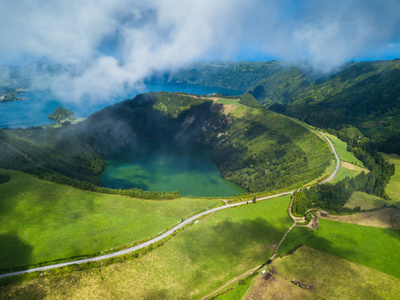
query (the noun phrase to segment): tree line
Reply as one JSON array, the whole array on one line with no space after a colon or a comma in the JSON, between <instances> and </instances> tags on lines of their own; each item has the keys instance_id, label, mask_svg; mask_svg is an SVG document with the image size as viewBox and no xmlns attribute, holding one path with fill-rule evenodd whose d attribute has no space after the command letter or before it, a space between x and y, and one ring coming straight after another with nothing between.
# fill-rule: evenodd
<instances>
[{"instance_id":1,"label":"tree line","mask_svg":"<svg viewBox=\"0 0 400 300\"><path fill-rule=\"evenodd\" d=\"M309 189L304 189L294 193L295 199L292 208L293 213L303 215L309 209L314 207L328 210L335 213L339 213L351 211L360 211L360 206L353 209L343 207L354 191L359 191L380 197L384 199L390 200L390 198L385 192L385 188L391 177L395 172L395 165L386 162L380 154L376 150L371 143L359 143L356 139L348 138L343 139L348 141L348 150L353 152L356 157L369 169L369 173L362 172L354 178L347 177L341 181L335 184L326 183L328 184L314 186Z\"/></svg>"},{"instance_id":2,"label":"tree line","mask_svg":"<svg viewBox=\"0 0 400 300\"><path fill-rule=\"evenodd\" d=\"M68 185L79 189L88 191L101 193L106 194L128 196L128 197L144 199L165 200L180 198L181 196L178 191L167 192L151 191L147 191L140 189L135 188L127 189L115 189L104 187L97 186L92 183L86 181L82 181L77 179L70 178L64 175L55 173L42 173L37 176L41 179L57 183L62 184Z\"/></svg>"}]
</instances>

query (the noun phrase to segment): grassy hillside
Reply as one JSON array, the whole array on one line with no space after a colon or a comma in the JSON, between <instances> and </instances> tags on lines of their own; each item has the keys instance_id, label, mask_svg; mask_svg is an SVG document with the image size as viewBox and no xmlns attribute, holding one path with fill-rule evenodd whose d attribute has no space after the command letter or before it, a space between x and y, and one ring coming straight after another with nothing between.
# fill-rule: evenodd
<instances>
[{"instance_id":1,"label":"grassy hillside","mask_svg":"<svg viewBox=\"0 0 400 300\"><path fill-rule=\"evenodd\" d=\"M284 242L279 250L281 254L285 253L297 246L304 245L366 266L396 277L400 279L400 254L398 250L400 246L400 230L371 227L345 223L321 219L318 230L312 230L298 227L293 229Z\"/></svg>"},{"instance_id":2,"label":"grassy hillside","mask_svg":"<svg viewBox=\"0 0 400 300\"><path fill-rule=\"evenodd\" d=\"M274 274L268 279L260 276L246 299L275 299L280 295L279 299L389 299L393 299L397 298L400 292L400 280L394 277L356 263L350 262L347 260L304 246L295 251L293 254L275 260L269 268ZM289 281L292 279L310 287L309 289L302 289L297 287ZM287 293L288 289L294 293Z\"/></svg>"},{"instance_id":3,"label":"grassy hillside","mask_svg":"<svg viewBox=\"0 0 400 300\"><path fill-rule=\"evenodd\" d=\"M328 133L324 133L332 142L338 155L341 160L358 166L361 167L365 168L363 164L360 160L355 157L353 153L347 150L347 146L346 142L343 141L333 135Z\"/></svg>"},{"instance_id":4,"label":"grassy hillside","mask_svg":"<svg viewBox=\"0 0 400 300\"><path fill-rule=\"evenodd\" d=\"M367 226L396 229L400 229L400 210L396 208L387 207L382 209L365 212L360 212L355 214L345 215L330 215L322 216L318 211L317 214L318 217L336 221L355 224Z\"/></svg>"},{"instance_id":5,"label":"grassy hillside","mask_svg":"<svg viewBox=\"0 0 400 300\"><path fill-rule=\"evenodd\" d=\"M30 265L42 262L82 255L93 254L105 250L139 241L155 235L183 219L196 212L220 203L215 200L191 199L181 199L166 201L154 201L138 200L125 197L105 195L78 190L70 187L37 179L30 175L14 171L5 171L12 176L9 182L0 184L0 269L5 269Z\"/></svg>"},{"instance_id":6,"label":"grassy hillside","mask_svg":"<svg viewBox=\"0 0 400 300\"><path fill-rule=\"evenodd\" d=\"M390 182L389 183L386 187L386 192L392 200L399 203L400 201L400 156L395 154L388 155L383 153L382 154L384 158L387 162L395 164L395 173L391 178Z\"/></svg>"},{"instance_id":7,"label":"grassy hillside","mask_svg":"<svg viewBox=\"0 0 400 300\"><path fill-rule=\"evenodd\" d=\"M399 207L400 207L400 202L398 201L386 200L374 195L370 195L363 192L355 191L351 196L347 202L345 206L351 208L360 207L361 209L368 210L379 208L380 208L384 206L389 206L393 205Z\"/></svg>"},{"instance_id":8,"label":"grassy hillside","mask_svg":"<svg viewBox=\"0 0 400 300\"><path fill-rule=\"evenodd\" d=\"M0 293L12 298L24 294L37 295L50 298L100 298L170 299L197 299L213 291L236 276L266 261L272 253L273 249L292 222L287 214L287 207L290 200L289 196L285 196L266 201L217 212L202 219L197 223L185 229L162 246L137 259L127 260L121 264L114 264L83 271L75 271L62 275L46 277L39 277L23 283L0 288Z\"/></svg>"},{"instance_id":9,"label":"grassy hillside","mask_svg":"<svg viewBox=\"0 0 400 300\"><path fill-rule=\"evenodd\" d=\"M320 176L329 165L332 155L327 144L319 137L295 122L272 112L240 106L230 112L229 116L233 119L233 125L227 130L227 138L220 140L216 147L214 158L224 177L254 192L267 189L272 190L281 188L298 187Z\"/></svg>"}]
</instances>

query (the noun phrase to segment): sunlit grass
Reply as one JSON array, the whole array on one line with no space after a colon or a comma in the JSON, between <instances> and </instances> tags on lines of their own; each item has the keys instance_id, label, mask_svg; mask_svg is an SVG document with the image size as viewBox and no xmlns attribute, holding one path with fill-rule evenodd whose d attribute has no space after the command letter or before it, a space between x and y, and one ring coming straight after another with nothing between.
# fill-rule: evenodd
<instances>
[{"instance_id":1,"label":"sunlit grass","mask_svg":"<svg viewBox=\"0 0 400 300\"><path fill-rule=\"evenodd\" d=\"M100 194L79 190L71 187L40 180L30 175L14 171L4 171L11 175L11 180L7 183L0 184L0 269L22 266L80 255L92 254L115 247L132 243L155 235L183 219L196 212L218 204L218 200L192 199L185 198L165 201L149 200L140 200L118 196Z\"/></svg>"}]
</instances>

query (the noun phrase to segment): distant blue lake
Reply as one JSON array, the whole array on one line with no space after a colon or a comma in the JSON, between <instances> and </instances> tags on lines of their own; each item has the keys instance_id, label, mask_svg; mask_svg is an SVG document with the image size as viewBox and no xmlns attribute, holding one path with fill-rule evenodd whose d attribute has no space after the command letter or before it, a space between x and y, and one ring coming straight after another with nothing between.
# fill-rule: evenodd
<instances>
[{"instance_id":1,"label":"distant blue lake","mask_svg":"<svg viewBox=\"0 0 400 300\"><path fill-rule=\"evenodd\" d=\"M35 90L27 92L19 96L26 98L26 101L21 101L0 103L0 128L11 128L36 126L53 123L47 116L54 112L56 107L64 107L73 110L78 118L85 118L97 111L117 102L127 99L132 98L141 92L140 91L134 90L130 91L121 96L111 99L107 103L103 102L97 104L85 105L85 99L82 100L81 105L63 102L56 98L51 91ZM232 90L228 89L213 87L205 87L196 85L164 83L146 83L146 90L142 92L160 91L175 92L182 92L196 94L208 94L217 93L227 95L241 95L243 91Z\"/></svg>"}]
</instances>

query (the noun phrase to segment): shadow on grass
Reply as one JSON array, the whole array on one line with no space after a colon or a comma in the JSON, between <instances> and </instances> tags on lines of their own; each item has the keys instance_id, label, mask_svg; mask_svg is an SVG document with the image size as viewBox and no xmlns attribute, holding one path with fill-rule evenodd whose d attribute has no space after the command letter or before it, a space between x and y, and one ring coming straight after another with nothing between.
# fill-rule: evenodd
<instances>
[{"instance_id":1,"label":"shadow on grass","mask_svg":"<svg viewBox=\"0 0 400 300\"><path fill-rule=\"evenodd\" d=\"M0 269L4 274L12 267L29 265L31 262L31 255L33 247L27 244L20 239L17 234L9 233L4 234L0 234ZM43 299L46 294L43 288L36 284L29 284L15 289L11 288L17 279L13 277L0 279L0 299Z\"/></svg>"},{"instance_id":2,"label":"shadow on grass","mask_svg":"<svg viewBox=\"0 0 400 300\"><path fill-rule=\"evenodd\" d=\"M9 269L9 268L29 265L31 262L31 256L33 248L31 245L27 244L20 239L17 234L11 233L7 233L5 234L0 234L0 270L4 271Z\"/></svg>"},{"instance_id":3,"label":"shadow on grass","mask_svg":"<svg viewBox=\"0 0 400 300\"><path fill-rule=\"evenodd\" d=\"M226 259L231 260L242 258L245 250L254 246L260 246L264 248L262 252L266 254L265 259L268 255L265 251L272 252L271 244L277 244L284 233L284 230L279 230L265 219L259 218L252 220L244 220L240 222L233 222L226 220L214 226L205 232L197 230L187 231L187 235L186 242L181 248L192 262L201 262L205 259L209 261L211 256L214 261ZM187 241L194 241L193 244Z\"/></svg>"}]
</instances>

